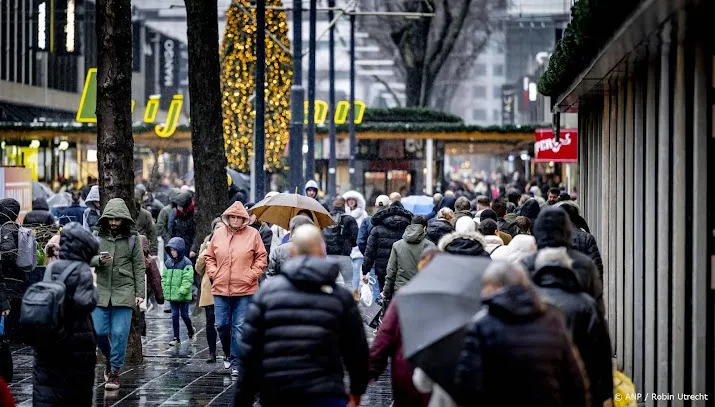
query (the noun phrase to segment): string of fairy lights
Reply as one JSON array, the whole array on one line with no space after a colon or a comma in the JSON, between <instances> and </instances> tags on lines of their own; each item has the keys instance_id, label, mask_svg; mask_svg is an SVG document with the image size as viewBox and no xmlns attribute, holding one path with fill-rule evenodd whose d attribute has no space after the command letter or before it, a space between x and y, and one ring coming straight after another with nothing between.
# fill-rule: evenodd
<instances>
[{"instance_id":1,"label":"string of fairy lights","mask_svg":"<svg viewBox=\"0 0 715 407\"><path fill-rule=\"evenodd\" d=\"M255 8L250 7L250 0L234 0L227 13L225 34L220 48L223 122L223 132L226 155L229 167L244 172L249 172L253 148L253 137L255 114L254 102L256 57L255 52ZM272 35L266 35L265 118L265 169L271 171L286 169L283 163L283 154L285 145L288 139L290 116L290 91L292 75L292 55L285 50L290 49L286 11L266 8L266 28ZM282 6L281 0L266 0L266 6ZM274 41L281 41L282 47Z\"/></svg>"}]
</instances>

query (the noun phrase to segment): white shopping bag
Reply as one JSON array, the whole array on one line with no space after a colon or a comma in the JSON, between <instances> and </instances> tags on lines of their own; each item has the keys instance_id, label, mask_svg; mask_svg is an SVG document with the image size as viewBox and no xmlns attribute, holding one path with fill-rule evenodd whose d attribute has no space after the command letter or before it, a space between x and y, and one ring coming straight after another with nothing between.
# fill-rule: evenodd
<instances>
[{"instance_id":1,"label":"white shopping bag","mask_svg":"<svg viewBox=\"0 0 715 407\"><path fill-rule=\"evenodd\" d=\"M376 282L374 278L370 276L367 284L363 284L360 290L360 302L363 306L368 307L372 306L373 300L373 289L372 287Z\"/></svg>"}]
</instances>

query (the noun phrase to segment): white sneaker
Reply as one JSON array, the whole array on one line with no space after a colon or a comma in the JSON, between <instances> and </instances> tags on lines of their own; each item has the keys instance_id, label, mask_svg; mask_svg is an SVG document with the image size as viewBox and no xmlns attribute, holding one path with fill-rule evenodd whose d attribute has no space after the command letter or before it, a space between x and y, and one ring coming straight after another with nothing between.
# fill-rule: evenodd
<instances>
[{"instance_id":1,"label":"white sneaker","mask_svg":"<svg viewBox=\"0 0 715 407\"><path fill-rule=\"evenodd\" d=\"M236 368L232 368L231 371L231 376L234 377L238 377L239 375L239 370Z\"/></svg>"},{"instance_id":2,"label":"white sneaker","mask_svg":"<svg viewBox=\"0 0 715 407\"><path fill-rule=\"evenodd\" d=\"M230 361L228 357L224 357L223 359L223 363L224 369L230 369L231 365L230 366Z\"/></svg>"}]
</instances>

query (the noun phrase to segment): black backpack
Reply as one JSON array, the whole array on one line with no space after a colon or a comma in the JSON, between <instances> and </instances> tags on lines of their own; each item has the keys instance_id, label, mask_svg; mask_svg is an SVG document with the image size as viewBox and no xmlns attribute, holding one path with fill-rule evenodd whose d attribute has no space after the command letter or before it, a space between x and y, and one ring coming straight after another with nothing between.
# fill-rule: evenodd
<instances>
[{"instance_id":1,"label":"black backpack","mask_svg":"<svg viewBox=\"0 0 715 407\"><path fill-rule=\"evenodd\" d=\"M331 216L335 224L324 229L323 230L323 235L326 245L341 245L343 244L341 240L344 236L345 231L345 227L342 221L344 216L351 216L347 214L335 214Z\"/></svg>"},{"instance_id":2,"label":"black backpack","mask_svg":"<svg viewBox=\"0 0 715 407\"><path fill-rule=\"evenodd\" d=\"M23 296L19 321L23 335L27 343L34 346L45 344L52 340L56 341L64 337L64 312L66 289L64 281L81 263L77 262L65 269L56 280L52 278L51 266L46 269L43 280L30 286Z\"/></svg>"}]
</instances>

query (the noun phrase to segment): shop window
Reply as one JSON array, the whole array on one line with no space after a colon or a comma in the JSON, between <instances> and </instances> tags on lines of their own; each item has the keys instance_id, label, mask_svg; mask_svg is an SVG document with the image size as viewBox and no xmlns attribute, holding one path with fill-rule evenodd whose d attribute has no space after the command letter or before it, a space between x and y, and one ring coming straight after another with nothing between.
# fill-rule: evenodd
<instances>
[{"instance_id":1,"label":"shop window","mask_svg":"<svg viewBox=\"0 0 715 407\"><path fill-rule=\"evenodd\" d=\"M484 86L478 85L473 87L473 98L478 99L485 99L486 97L486 87Z\"/></svg>"}]
</instances>

